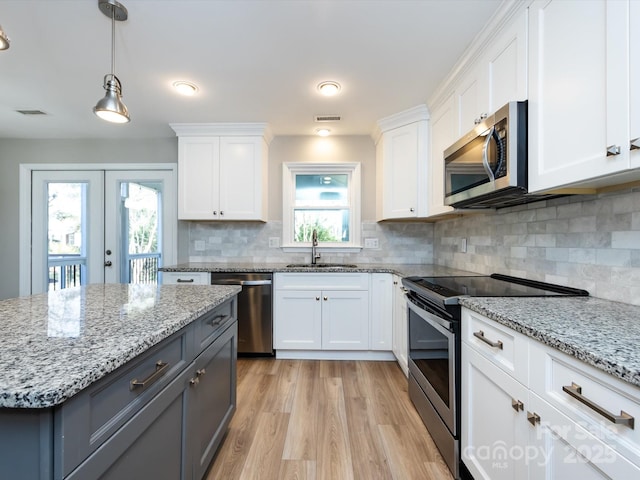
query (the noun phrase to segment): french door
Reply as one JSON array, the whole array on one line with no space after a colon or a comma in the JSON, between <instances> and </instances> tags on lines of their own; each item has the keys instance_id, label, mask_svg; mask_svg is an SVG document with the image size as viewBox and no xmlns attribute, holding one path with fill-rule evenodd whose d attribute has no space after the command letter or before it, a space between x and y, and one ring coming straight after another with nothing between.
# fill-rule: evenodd
<instances>
[{"instance_id":1,"label":"french door","mask_svg":"<svg viewBox=\"0 0 640 480\"><path fill-rule=\"evenodd\" d=\"M175 263L175 232L177 225L175 206L175 171L170 170L33 170L32 174L31 205L31 293L38 293L93 283L158 283L158 268L167 262Z\"/></svg>"}]
</instances>

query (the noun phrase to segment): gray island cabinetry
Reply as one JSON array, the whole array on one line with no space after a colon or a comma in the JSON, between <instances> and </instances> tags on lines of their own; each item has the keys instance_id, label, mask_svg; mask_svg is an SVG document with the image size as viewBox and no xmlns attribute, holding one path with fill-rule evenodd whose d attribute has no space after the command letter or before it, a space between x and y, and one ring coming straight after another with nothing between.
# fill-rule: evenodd
<instances>
[{"instance_id":1,"label":"gray island cabinetry","mask_svg":"<svg viewBox=\"0 0 640 480\"><path fill-rule=\"evenodd\" d=\"M236 405L237 286L192 286L94 285L75 289L0 302L1 367L6 367L0 375L0 471L11 479L202 479L223 437Z\"/></svg>"}]
</instances>

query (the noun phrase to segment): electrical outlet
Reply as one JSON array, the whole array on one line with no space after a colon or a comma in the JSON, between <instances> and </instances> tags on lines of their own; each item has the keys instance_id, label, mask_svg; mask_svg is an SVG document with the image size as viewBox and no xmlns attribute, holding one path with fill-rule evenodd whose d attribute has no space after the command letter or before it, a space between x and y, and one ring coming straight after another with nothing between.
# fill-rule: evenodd
<instances>
[{"instance_id":1,"label":"electrical outlet","mask_svg":"<svg viewBox=\"0 0 640 480\"><path fill-rule=\"evenodd\" d=\"M364 244L364 248L379 248L379 243L378 238L365 238Z\"/></svg>"},{"instance_id":2,"label":"electrical outlet","mask_svg":"<svg viewBox=\"0 0 640 480\"><path fill-rule=\"evenodd\" d=\"M203 240L196 240L194 243L194 247L195 251L205 251L205 241Z\"/></svg>"},{"instance_id":3,"label":"electrical outlet","mask_svg":"<svg viewBox=\"0 0 640 480\"><path fill-rule=\"evenodd\" d=\"M269 237L269 245L268 243L269 248L278 248L280 243L280 238L278 237Z\"/></svg>"},{"instance_id":4,"label":"electrical outlet","mask_svg":"<svg viewBox=\"0 0 640 480\"><path fill-rule=\"evenodd\" d=\"M460 252L462 253L466 253L467 251L467 239L465 238L461 238L460 243Z\"/></svg>"}]
</instances>

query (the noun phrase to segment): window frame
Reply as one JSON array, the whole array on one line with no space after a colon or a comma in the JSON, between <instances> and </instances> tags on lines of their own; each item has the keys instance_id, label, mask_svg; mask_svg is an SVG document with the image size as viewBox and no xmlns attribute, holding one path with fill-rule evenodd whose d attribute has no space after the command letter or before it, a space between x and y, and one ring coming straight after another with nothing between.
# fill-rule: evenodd
<instances>
[{"instance_id":1,"label":"window frame","mask_svg":"<svg viewBox=\"0 0 640 480\"><path fill-rule=\"evenodd\" d=\"M349 242L319 242L318 251L329 250L333 252L352 252L361 250L361 164L356 162L350 163L312 163L284 162L283 167L283 223L282 246L283 250L295 252L301 249L306 250L311 249L311 242L295 242L293 229L295 204L295 178L297 174L310 175L346 174L348 178Z\"/></svg>"}]
</instances>

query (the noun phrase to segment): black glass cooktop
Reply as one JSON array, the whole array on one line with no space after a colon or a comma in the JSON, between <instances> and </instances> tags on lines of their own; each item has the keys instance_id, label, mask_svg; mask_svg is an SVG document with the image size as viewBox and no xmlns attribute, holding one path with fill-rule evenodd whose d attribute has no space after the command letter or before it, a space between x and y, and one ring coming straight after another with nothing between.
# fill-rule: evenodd
<instances>
[{"instance_id":1,"label":"black glass cooktop","mask_svg":"<svg viewBox=\"0 0 640 480\"><path fill-rule=\"evenodd\" d=\"M493 274L489 276L462 276L440 277L408 277L402 280L404 285L418 294L422 293L430 297L438 296L444 299L462 296L485 297L532 297L565 296L569 295L578 296L588 296L588 291L557 285L498 274Z\"/></svg>"}]
</instances>

